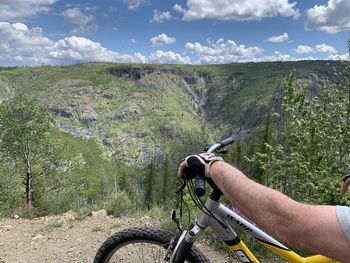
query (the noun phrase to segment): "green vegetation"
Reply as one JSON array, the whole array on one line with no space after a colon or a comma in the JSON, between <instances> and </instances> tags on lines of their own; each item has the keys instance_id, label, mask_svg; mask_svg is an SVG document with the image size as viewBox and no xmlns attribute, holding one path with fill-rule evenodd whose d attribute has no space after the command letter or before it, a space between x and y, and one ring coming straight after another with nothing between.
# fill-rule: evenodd
<instances>
[{"instance_id":1,"label":"green vegetation","mask_svg":"<svg viewBox=\"0 0 350 263\"><path fill-rule=\"evenodd\" d=\"M177 202L174 192L178 185L176 174L177 165L185 155L201 150L201 146L232 134L237 138L235 144L224 158L238 167L258 182L280 190L298 200L311 203L334 204L350 204L350 198L338 195L338 188L343 175L350 171L350 96L350 64L332 61L302 61L298 62L252 63L221 65L129 65L106 63L90 63L59 67L19 68L0 68L0 217L16 215L35 216L62 213L72 209L82 213L103 208L111 215L118 216L146 213L160 217ZM61 222L55 222L44 227L44 231L51 231L62 226ZM189 195L184 195L190 209L196 209L191 203ZM103 231L98 225L90 231Z\"/></svg>"},{"instance_id":2,"label":"green vegetation","mask_svg":"<svg viewBox=\"0 0 350 263\"><path fill-rule=\"evenodd\" d=\"M47 232L51 232L59 228L63 227L63 222L61 221L56 221L47 225L42 228L42 231Z\"/></svg>"},{"instance_id":3,"label":"green vegetation","mask_svg":"<svg viewBox=\"0 0 350 263\"><path fill-rule=\"evenodd\" d=\"M92 228L92 232L100 232L105 230L100 226L102 225L98 225Z\"/></svg>"},{"instance_id":4,"label":"green vegetation","mask_svg":"<svg viewBox=\"0 0 350 263\"><path fill-rule=\"evenodd\" d=\"M0 107L0 122L1 134L0 141L2 162L7 164L6 172L16 174L20 174L24 185L25 201L28 211L32 212L35 207L34 198L38 193L34 189L34 184L39 184L41 178L48 174L50 168L47 164L50 155L47 142L47 137L52 121L51 116L43 106L37 104L34 100L19 96L1 104ZM8 176L4 176L4 180L8 180Z\"/></svg>"},{"instance_id":5,"label":"green vegetation","mask_svg":"<svg viewBox=\"0 0 350 263\"><path fill-rule=\"evenodd\" d=\"M350 96L350 69L348 65L345 72L340 73L334 72L337 83L326 80L321 81L319 86L301 85L296 81L294 72L288 79L283 88L280 99L281 104L276 106L265 118L265 123L256 132L249 143L236 142L235 149L230 158L234 164L244 170L257 181L281 191L299 201L318 204L341 204L350 205L350 198L339 195L339 187L341 178L350 171Z\"/></svg>"},{"instance_id":6,"label":"green vegetation","mask_svg":"<svg viewBox=\"0 0 350 263\"><path fill-rule=\"evenodd\" d=\"M349 168L347 131L340 122L347 116L343 115L346 104L346 65L340 62L320 61L302 61L298 62L255 63L237 63L226 65L128 65L108 63L89 63L58 67L20 68L0 68L1 131L0 200L0 216L8 216L16 213L38 215L63 212L72 209L83 212L92 209L104 208L111 214L119 216L144 210L171 206L177 182L175 177L177 165L184 155L197 151L205 144L234 133L238 141L226 158L240 167L260 182L277 188L303 201L331 203L347 203L335 193L342 174ZM30 139L30 162L26 164L31 170L29 193L33 193L28 201L23 184L26 180L22 134L30 133L25 137ZM15 119L9 114L14 106L34 119L36 110L40 113L36 120L16 118L17 125L12 125ZM309 178L307 197L301 185L305 177ZM282 85L295 68L294 79L287 85ZM335 68L342 75L334 75ZM322 108L324 104L330 107Z\"/></svg>"}]
</instances>

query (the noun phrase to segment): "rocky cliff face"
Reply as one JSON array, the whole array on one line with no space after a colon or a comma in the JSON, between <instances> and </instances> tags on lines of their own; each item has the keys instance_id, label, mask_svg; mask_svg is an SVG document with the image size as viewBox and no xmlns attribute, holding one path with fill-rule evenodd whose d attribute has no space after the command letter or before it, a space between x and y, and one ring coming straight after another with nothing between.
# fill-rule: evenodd
<instances>
[{"instance_id":1,"label":"rocky cliff face","mask_svg":"<svg viewBox=\"0 0 350 263\"><path fill-rule=\"evenodd\" d=\"M65 67L20 69L8 71L0 71L0 102L9 98L20 92L36 97L40 101L56 116L58 128L75 136L94 138L101 144L108 156L121 159L128 163L143 165L152 159L163 160L165 153L199 147L213 133L217 138L234 132L239 136L247 136L249 130L261 124L265 115L273 106L271 102L281 88L283 80L289 75L293 67L297 68L297 85L309 84L316 89L322 80L328 78L332 69L324 63L309 62L307 63L261 63L236 64L216 66L147 66L104 64L87 64Z\"/></svg>"},{"instance_id":2,"label":"rocky cliff face","mask_svg":"<svg viewBox=\"0 0 350 263\"><path fill-rule=\"evenodd\" d=\"M193 133L200 133L204 124L201 114L203 102L206 97L206 89L204 79L194 75L183 76L170 69L153 69L141 70L136 76L126 73L119 76L112 74L104 74L104 81L99 83L85 78L68 78L63 75L61 79L51 83L43 90L34 91L34 95L56 116L58 128L75 136L93 138L97 139L104 148L109 157L121 159L128 163L143 165L154 159L162 161L166 153L170 151L169 147L173 147L184 142L193 140Z\"/></svg>"}]
</instances>

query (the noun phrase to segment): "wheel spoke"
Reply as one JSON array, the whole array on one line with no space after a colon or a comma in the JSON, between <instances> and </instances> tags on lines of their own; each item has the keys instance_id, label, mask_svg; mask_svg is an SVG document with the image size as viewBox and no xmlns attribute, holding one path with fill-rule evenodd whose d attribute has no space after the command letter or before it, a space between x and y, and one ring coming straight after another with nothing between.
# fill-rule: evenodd
<instances>
[{"instance_id":1,"label":"wheel spoke","mask_svg":"<svg viewBox=\"0 0 350 263\"><path fill-rule=\"evenodd\" d=\"M136 244L132 244L135 249L135 251L139 259L139 263L140 262L144 263L143 259L140 255L138 250L135 245ZM142 248L142 243L141 245L141 250Z\"/></svg>"}]
</instances>

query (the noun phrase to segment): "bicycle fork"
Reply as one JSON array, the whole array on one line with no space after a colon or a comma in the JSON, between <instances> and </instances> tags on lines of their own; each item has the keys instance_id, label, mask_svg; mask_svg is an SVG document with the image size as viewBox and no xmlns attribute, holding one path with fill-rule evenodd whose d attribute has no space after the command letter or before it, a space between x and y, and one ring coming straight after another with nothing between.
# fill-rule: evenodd
<instances>
[{"instance_id":1,"label":"bicycle fork","mask_svg":"<svg viewBox=\"0 0 350 263\"><path fill-rule=\"evenodd\" d=\"M195 242L196 238L201 231L204 231L196 224L193 226L188 230L183 231L181 235L178 240L177 244L172 254L171 258L169 262L174 263L183 263L187 257L188 254L191 249L194 242Z\"/></svg>"}]
</instances>

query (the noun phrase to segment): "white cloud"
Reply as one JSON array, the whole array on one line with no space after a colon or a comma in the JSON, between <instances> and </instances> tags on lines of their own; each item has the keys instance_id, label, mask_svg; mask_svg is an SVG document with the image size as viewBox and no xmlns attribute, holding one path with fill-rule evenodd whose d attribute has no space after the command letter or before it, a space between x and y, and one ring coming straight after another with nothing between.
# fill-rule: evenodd
<instances>
[{"instance_id":1,"label":"white cloud","mask_svg":"<svg viewBox=\"0 0 350 263\"><path fill-rule=\"evenodd\" d=\"M72 34L70 35L84 35L85 33L92 32L97 32L99 28L100 27L96 24L89 24L91 25L81 26L74 27L70 33Z\"/></svg>"},{"instance_id":2,"label":"white cloud","mask_svg":"<svg viewBox=\"0 0 350 263\"><path fill-rule=\"evenodd\" d=\"M300 45L295 49L293 51L299 54L310 53L314 51L315 50L311 47L306 45Z\"/></svg>"},{"instance_id":3,"label":"white cloud","mask_svg":"<svg viewBox=\"0 0 350 263\"><path fill-rule=\"evenodd\" d=\"M168 45L176 42L176 38L167 36L167 35L163 33L151 38L150 40L151 46L156 47L154 46Z\"/></svg>"},{"instance_id":4,"label":"white cloud","mask_svg":"<svg viewBox=\"0 0 350 263\"><path fill-rule=\"evenodd\" d=\"M71 32L72 35L79 35L83 34L87 32L97 32L98 30L98 25L94 24L88 24L93 21L95 20L94 16L90 15L86 15L78 8L69 8L61 13L61 14L65 21L74 25L76 25L75 26Z\"/></svg>"},{"instance_id":5,"label":"white cloud","mask_svg":"<svg viewBox=\"0 0 350 263\"><path fill-rule=\"evenodd\" d=\"M268 62L285 61L294 61L311 60L315 60L320 59L311 56L305 57L294 57L288 54L284 54L279 51L274 51L274 53L272 55L266 56L261 57L255 60L255 62L263 62L270 61Z\"/></svg>"},{"instance_id":6,"label":"white cloud","mask_svg":"<svg viewBox=\"0 0 350 263\"><path fill-rule=\"evenodd\" d=\"M344 54L342 55L331 55L327 57L327 59L332 60L348 60L349 62L350 58L350 54Z\"/></svg>"},{"instance_id":7,"label":"white cloud","mask_svg":"<svg viewBox=\"0 0 350 263\"><path fill-rule=\"evenodd\" d=\"M209 0L187 0L187 9L184 8L177 4L172 8L176 11L183 13L183 20L196 20L209 18L223 20L237 20L241 21L252 20L260 20L265 17L282 16L298 18L300 14L299 11L296 7L296 2L289 3L289 0L247 0L243 1L219 0L215 1Z\"/></svg>"},{"instance_id":8,"label":"white cloud","mask_svg":"<svg viewBox=\"0 0 350 263\"><path fill-rule=\"evenodd\" d=\"M128 8L132 10L136 9L140 6L148 2L146 1L148 0L123 0L124 3L128 5Z\"/></svg>"},{"instance_id":9,"label":"white cloud","mask_svg":"<svg viewBox=\"0 0 350 263\"><path fill-rule=\"evenodd\" d=\"M171 15L170 12L162 12L158 10L153 10L153 18L149 21L152 23L154 22L161 23L163 22L171 19Z\"/></svg>"},{"instance_id":10,"label":"white cloud","mask_svg":"<svg viewBox=\"0 0 350 263\"><path fill-rule=\"evenodd\" d=\"M17 30L27 31L28 29L28 28L25 24L21 23L13 23L12 26Z\"/></svg>"},{"instance_id":11,"label":"white cloud","mask_svg":"<svg viewBox=\"0 0 350 263\"><path fill-rule=\"evenodd\" d=\"M134 53L132 60L135 63L140 63L144 64L149 63L148 60L148 58L142 54L138 52L136 53Z\"/></svg>"},{"instance_id":12,"label":"white cloud","mask_svg":"<svg viewBox=\"0 0 350 263\"><path fill-rule=\"evenodd\" d=\"M187 56L183 56L179 54L175 53L171 51L166 52L159 50L158 50L155 52L150 54L149 59L149 63L171 64L187 64L191 63L190 58Z\"/></svg>"},{"instance_id":13,"label":"white cloud","mask_svg":"<svg viewBox=\"0 0 350 263\"><path fill-rule=\"evenodd\" d=\"M0 1L0 17L2 21L12 21L34 16L40 13L46 12L50 11L50 6L59 1L60 0L7 0L3 1Z\"/></svg>"},{"instance_id":14,"label":"white cloud","mask_svg":"<svg viewBox=\"0 0 350 263\"><path fill-rule=\"evenodd\" d=\"M179 4L175 4L173 7L173 10L177 12L184 13L186 12L186 9L182 8Z\"/></svg>"},{"instance_id":15,"label":"white cloud","mask_svg":"<svg viewBox=\"0 0 350 263\"><path fill-rule=\"evenodd\" d=\"M53 45L52 49L49 53L50 58L54 61L52 62L56 64L62 61L61 63L66 63L90 61L115 62L128 63L141 63L140 59L143 59L138 55L121 54L105 49L107 48L102 47L100 43L92 41L86 38L81 37L71 36L72 37L67 37L58 41Z\"/></svg>"},{"instance_id":16,"label":"white cloud","mask_svg":"<svg viewBox=\"0 0 350 263\"><path fill-rule=\"evenodd\" d=\"M312 47L305 45L300 45L295 49L293 50L294 52L299 54L312 53L316 53L331 54L335 54L339 52L333 47L328 45L327 46L324 42L323 44L319 44L314 47Z\"/></svg>"},{"instance_id":17,"label":"white cloud","mask_svg":"<svg viewBox=\"0 0 350 263\"><path fill-rule=\"evenodd\" d=\"M220 39L215 42L209 40L209 46L203 45L197 42L195 43L186 43L185 48L185 54L190 54L195 56L199 59L196 63L210 64L214 63L219 64L235 62L239 62L252 61L256 58L256 56L262 53L263 49L256 47L246 47L243 45L237 45L234 41L230 40L224 42L224 39Z\"/></svg>"},{"instance_id":18,"label":"white cloud","mask_svg":"<svg viewBox=\"0 0 350 263\"><path fill-rule=\"evenodd\" d=\"M269 61L292 61L296 59L287 54L284 54L278 51L274 51L273 55L267 56L262 57L255 60L256 62Z\"/></svg>"},{"instance_id":19,"label":"white cloud","mask_svg":"<svg viewBox=\"0 0 350 263\"><path fill-rule=\"evenodd\" d=\"M24 24L20 23L11 24L6 22L0 22L0 54L1 52L0 60L1 64L10 65L37 64L44 64L50 61L47 57L47 54L54 43L53 41L47 38L42 35L42 29L37 27L30 29Z\"/></svg>"},{"instance_id":20,"label":"white cloud","mask_svg":"<svg viewBox=\"0 0 350 263\"><path fill-rule=\"evenodd\" d=\"M6 65L10 66L21 65L27 65L31 66L40 65L45 65L66 64L79 62L92 61L131 63L169 63L186 64L191 63L190 58L170 51L166 52L159 50L147 56L140 53L128 54L121 54L104 48L100 43L92 41L83 37L72 36L61 39L56 42L44 36L42 29L37 27L29 29L26 24L18 23L14 23L0 22L0 65Z\"/></svg>"},{"instance_id":21,"label":"white cloud","mask_svg":"<svg viewBox=\"0 0 350 263\"><path fill-rule=\"evenodd\" d=\"M78 8L70 8L62 12L62 15L65 21L72 24L79 25L85 25L95 19L93 18L95 17L91 16L82 14L84 13Z\"/></svg>"},{"instance_id":22,"label":"white cloud","mask_svg":"<svg viewBox=\"0 0 350 263\"><path fill-rule=\"evenodd\" d=\"M338 53L338 52L334 47L327 45L324 43L322 44L316 45L315 47L315 51L320 52L318 53L334 54Z\"/></svg>"},{"instance_id":23,"label":"white cloud","mask_svg":"<svg viewBox=\"0 0 350 263\"><path fill-rule=\"evenodd\" d=\"M89 61L104 61L126 63L175 63L179 64L202 63L224 63L254 61L284 61L293 60L316 59L312 57L297 58L276 51L270 56L264 56L263 49L256 47L246 47L243 45L237 45L232 39L225 42L222 38L216 41L209 40L207 45L203 45L199 43L186 43L184 54L180 54L170 51L157 50L149 55L145 55L140 53L128 54L122 54L107 49L99 43L83 37L71 36L55 41L43 35L43 30L38 27L30 28L26 25L22 23L16 23L0 22L0 65L16 66L25 65L45 65L66 64ZM308 48L310 52L318 54L326 54L330 55L325 59L349 59L348 54L341 55L334 53L335 49L328 45L324 44L320 44L313 47L304 46L304 50Z\"/></svg>"},{"instance_id":24,"label":"white cloud","mask_svg":"<svg viewBox=\"0 0 350 263\"><path fill-rule=\"evenodd\" d=\"M61 64L74 63L80 61L105 61L118 62L139 63L143 62L141 56L137 55L120 54L116 52L110 51L100 45L101 44L82 37L70 36L56 42L44 36L41 28L37 27L29 29L25 24L17 23L13 24L5 22L0 22L0 65L33 65L56 64Z\"/></svg>"},{"instance_id":25,"label":"white cloud","mask_svg":"<svg viewBox=\"0 0 350 263\"><path fill-rule=\"evenodd\" d=\"M266 39L265 41L272 43L280 43L284 42L288 40L288 35L286 32L281 35L277 36L272 36Z\"/></svg>"},{"instance_id":26,"label":"white cloud","mask_svg":"<svg viewBox=\"0 0 350 263\"><path fill-rule=\"evenodd\" d=\"M329 33L336 33L342 31L350 30L350 0L329 0L327 5L316 5L312 8L307 10L307 18L305 26L307 30L318 30L325 31Z\"/></svg>"}]
</instances>

